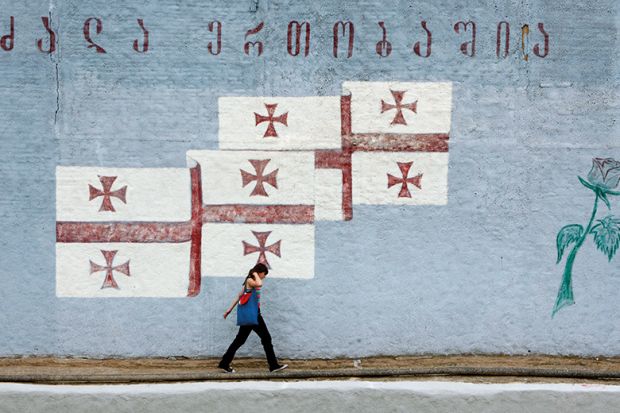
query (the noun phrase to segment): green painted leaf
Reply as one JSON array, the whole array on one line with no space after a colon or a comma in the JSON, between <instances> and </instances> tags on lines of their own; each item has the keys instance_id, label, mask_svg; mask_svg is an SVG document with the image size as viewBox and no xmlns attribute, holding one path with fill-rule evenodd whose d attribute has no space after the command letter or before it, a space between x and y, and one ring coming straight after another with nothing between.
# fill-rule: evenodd
<instances>
[{"instance_id":1,"label":"green painted leaf","mask_svg":"<svg viewBox=\"0 0 620 413\"><path fill-rule=\"evenodd\" d=\"M586 187L596 192L597 191L597 187L593 185L587 181L582 178L578 176L579 181Z\"/></svg>"},{"instance_id":2,"label":"green painted leaf","mask_svg":"<svg viewBox=\"0 0 620 413\"><path fill-rule=\"evenodd\" d=\"M609 199L607 198L607 194L606 192L598 191L597 194L600 199L605 203L609 210L611 207Z\"/></svg>"},{"instance_id":3,"label":"green painted leaf","mask_svg":"<svg viewBox=\"0 0 620 413\"><path fill-rule=\"evenodd\" d=\"M597 220L598 223L589 231L594 235L594 240L597 247L600 250L608 256L608 260L611 261L617 250L620 245L620 219L616 218L610 215L600 220Z\"/></svg>"},{"instance_id":4,"label":"green painted leaf","mask_svg":"<svg viewBox=\"0 0 620 413\"><path fill-rule=\"evenodd\" d=\"M603 199L605 203L609 206L609 202L607 199L606 195L620 196L620 191L613 191L603 187L593 184L582 178L578 176L579 181L586 187L599 195Z\"/></svg>"},{"instance_id":5,"label":"green painted leaf","mask_svg":"<svg viewBox=\"0 0 620 413\"><path fill-rule=\"evenodd\" d=\"M558 233L556 238L557 252L557 260L556 264L560 262L563 255L564 250L572 243L577 241L583 234L584 229L581 225L577 224L571 224L563 227Z\"/></svg>"}]
</instances>

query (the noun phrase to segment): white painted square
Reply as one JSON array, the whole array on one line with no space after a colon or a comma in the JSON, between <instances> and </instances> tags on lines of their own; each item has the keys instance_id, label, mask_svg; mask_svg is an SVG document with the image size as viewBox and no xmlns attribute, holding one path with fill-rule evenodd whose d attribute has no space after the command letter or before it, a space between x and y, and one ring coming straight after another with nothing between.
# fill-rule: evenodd
<instances>
[{"instance_id":1,"label":"white painted square","mask_svg":"<svg viewBox=\"0 0 620 413\"><path fill-rule=\"evenodd\" d=\"M186 297L188 293L190 262L190 242L183 243L156 243L148 244L126 243L56 243L56 296L64 297ZM106 274L105 270L91 273L90 261L105 268L106 262L102 251L117 251L111 266L117 266L128 262L130 277L118 271L113 271L113 276L119 288L102 288Z\"/></svg>"},{"instance_id":2,"label":"white painted square","mask_svg":"<svg viewBox=\"0 0 620 413\"><path fill-rule=\"evenodd\" d=\"M315 169L315 221L337 221L344 220L342 199L343 183L342 171L338 169Z\"/></svg>"},{"instance_id":3,"label":"white painted square","mask_svg":"<svg viewBox=\"0 0 620 413\"><path fill-rule=\"evenodd\" d=\"M249 149L258 150L299 150L336 149L341 147L341 125L340 96L330 96L324 97L311 96L307 97L222 97L218 99L219 121L219 148L224 149L245 150ZM264 137L269 125L268 121L257 123L256 114L267 117L268 113L267 105L277 105L270 118L283 120L280 116L286 113L286 125L277 121L272 122L277 137Z\"/></svg>"},{"instance_id":4,"label":"white painted square","mask_svg":"<svg viewBox=\"0 0 620 413\"><path fill-rule=\"evenodd\" d=\"M446 205L448 198L448 152L357 152L352 155L353 204L388 205ZM409 184L408 186L411 197L398 197L402 185L398 184L388 188L388 174L401 179L403 175L399 167L398 162L404 163L413 162L407 177L412 177L422 174L420 181L421 189Z\"/></svg>"},{"instance_id":5,"label":"white painted square","mask_svg":"<svg viewBox=\"0 0 620 413\"><path fill-rule=\"evenodd\" d=\"M420 134L448 134L450 130L452 95L452 82L343 82L343 93L351 95L351 125L353 133L397 133ZM401 104L405 105L417 102L416 112L403 108L402 113L406 124L393 124L397 111L396 109L385 110L382 114L382 100L387 104L396 104L392 91L404 92Z\"/></svg>"},{"instance_id":6,"label":"white painted square","mask_svg":"<svg viewBox=\"0 0 620 413\"><path fill-rule=\"evenodd\" d=\"M96 222L119 221L150 221L179 222L189 220L191 216L191 186L190 171L185 168L112 168L90 167L69 167L57 166L56 171L56 207L57 221L79 221ZM117 177L108 191L113 193L125 188L125 203L115 195L109 198L114 211L100 211L105 196L98 196L91 200L89 185L103 193L102 177Z\"/></svg>"},{"instance_id":7,"label":"white painted square","mask_svg":"<svg viewBox=\"0 0 620 413\"><path fill-rule=\"evenodd\" d=\"M271 205L314 205L314 152L252 151L226 151L192 150L187 152L188 162L200 164L201 171L203 203L207 205L238 204ZM266 195L251 195L258 184L256 179L243 186L242 171L255 176L259 175L250 160L265 162L263 176L275 173L274 181L277 185L277 188L267 182L262 182L262 186Z\"/></svg>"},{"instance_id":8,"label":"white painted square","mask_svg":"<svg viewBox=\"0 0 620 413\"><path fill-rule=\"evenodd\" d=\"M274 224L217 224L204 224L202 234L202 276L233 277L243 278L247 273L258 261L259 251L245 255L243 241L254 246L261 246L253 231L259 233L270 232L264 243L265 248L270 247L280 241L280 257L270 252L264 253L271 268L268 277L309 279L314 277L315 241L314 225L304 224L296 225Z\"/></svg>"}]
</instances>

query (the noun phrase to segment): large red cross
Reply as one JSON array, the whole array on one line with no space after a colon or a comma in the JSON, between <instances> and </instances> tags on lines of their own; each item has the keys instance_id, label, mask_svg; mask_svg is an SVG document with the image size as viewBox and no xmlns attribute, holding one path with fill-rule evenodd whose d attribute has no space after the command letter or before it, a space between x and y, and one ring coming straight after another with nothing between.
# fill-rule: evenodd
<instances>
[{"instance_id":1,"label":"large red cross","mask_svg":"<svg viewBox=\"0 0 620 413\"><path fill-rule=\"evenodd\" d=\"M101 196L104 198L101 205L99 211L107 211L116 212L111 201L111 197L116 197L126 204L126 195L127 185L115 191L111 191L112 186L117 177L115 176L99 176L99 179L102 185L102 190L96 188L89 184L89 201Z\"/></svg>"},{"instance_id":2,"label":"large red cross","mask_svg":"<svg viewBox=\"0 0 620 413\"><path fill-rule=\"evenodd\" d=\"M256 174L252 174L241 169L240 169L242 180L242 187L246 186L253 181L256 181L256 185L253 190L250 196L269 196L266 191L264 185L266 183L277 189L277 174L280 169L276 169L265 176L264 171L267 165L270 161L270 159L262 160L254 160L252 159L247 161L250 162L256 171Z\"/></svg>"},{"instance_id":3,"label":"large red cross","mask_svg":"<svg viewBox=\"0 0 620 413\"><path fill-rule=\"evenodd\" d=\"M112 288L119 289L119 288L113 276L113 271L119 272L127 276L130 276L129 260L123 264L115 266L113 266L113 262L114 258L118 251L119 250L108 251L104 250L100 250L103 255L106 262L105 266L100 265L95 263L91 260L89 260L90 264L90 274L102 271L106 271L106 275L101 289L108 288Z\"/></svg>"},{"instance_id":4,"label":"large red cross","mask_svg":"<svg viewBox=\"0 0 620 413\"><path fill-rule=\"evenodd\" d=\"M387 174L388 180L388 189L395 185L401 184L401 188L398 197L406 197L411 198L411 194L408 188L408 183L413 185L420 189L421 189L421 179L424 174L419 174L414 177L408 177L409 172L413 162L408 162L404 163L400 162L397 162L399 168L402 174L402 178L398 178L390 174Z\"/></svg>"},{"instance_id":5,"label":"large red cross","mask_svg":"<svg viewBox=\"0 0 620 413\"><path fill-rule=\"evenodd\" d=\"M257 263L261 263L265 264L269 268L271 268L268 261L266 256L266 252L270 252L278 257L281 257L280 248L281 240L278 241L268 246L266 245L267 239L271 233L271 231L264 232L260 232L252 231L252 232L258 241L259 245L255 246L250 244L245 241L242 241L243 246L244 250L244 256L254 253L259 253Z\"/></svg>"},{"instance_id":6,"label":"large red cross","mask_svg":"<svg viewBox=\"0 0 620 413\"><path fill-rule=\"evenodd\" d=\"M255 118L255 126L257 126L263 122L269 122L268 126L263 136L264 138L269 137L278 137L275 127L274 122L278 122L284 124L282 125L288 126L287 121L288 112L274 117L275 112L278 104L264 104L267 109L267 116L258 114L259 113L254 112Z\"/></svg>"},{"instance_id":7,"label":"large red cross","mask_svg":"<svg viewBox=\"0 0 620 413\"><path fill-rule=\"evenodd\" d=\"M413 111L411 112L417 113L417 99L415 102L403 104L402 101L406 92L407 91L396 91L390 90L396 104L390 104L381 99L381 113L391 110L396 109L397 111L395 116L391 123L392 125L396 124L407 125L406 121L403 114L403 109L407 109Z\"/></svg>"}]
</instances>

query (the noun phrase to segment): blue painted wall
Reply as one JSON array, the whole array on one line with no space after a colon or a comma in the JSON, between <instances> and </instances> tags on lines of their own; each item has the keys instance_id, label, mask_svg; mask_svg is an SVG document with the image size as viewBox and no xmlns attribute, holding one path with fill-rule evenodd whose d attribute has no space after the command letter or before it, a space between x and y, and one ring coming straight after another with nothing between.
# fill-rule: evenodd
<instances>
[{"instance_id":1,"label":"blue painted wall","mask_svg":"<svg viewBox=\"0 0 620 413\"><path fill-rule=\"evenodd\" d=\"M620 268L588 243L580 251L574 268L576 304L550 317L563 267L556 265L555 235L562 225L587 221L593 197L575 178L588 173L593 157L620 157L618 120L618 2L501 1L351 2L337 1L293 2L259 0L257 12L249 12L251 1L226 2L136 1L130 6L114 1L1 2L0 33L8 33L8 16L15 15L15 46L11 52L0 51L0 264L0 355L151 356L218 356L235 335L234 322L221 319L246 270L240 267L240 278L204 279L201 295L192 299L64 299L55 297L55 166L60 165L159 167L185 166L185 150L217 148L217 97L225 95L335 95L345 80L450 81L454 82L448 205L441 207L355 207L352 222L318 222L316 230L316 277L311 280L267 280L263 311L280 357L322 357L433 353L471 353L620 355L619 302ZM286 54L286 26L290 20L310 20L313 33L310 56L294 58ZM355 54L349 59L332 57L332 25L343 18L356 23ZM550 34L550 53L544 60L531 54L527 62L519 49L521 24L529 23L533 42L540 42L539 21ZM453 32L453 23L463 19L477 22L477 55L468 59L457 50L464 39ZM97 38L108 53L102 56L87 48L81 32L85 18L102 17L105 31ZM245 32L265 20L265 55L251 58L242 53ZM50 15L59 37L57 52L51 56L38 52L35 43L44 33L40 17ZM206 25L213 18L224 22L223 49L220 57L209 56L205 45L213 38ZM501 60L495 55L497 22L511 22L511 55ZM425 39L419 21L426 20L433 35L432 55L426 60L411 53L412 44ZM135 18L143 18L152 38L148 54L135 54L130 45L141 34ZM374 52L381 33L376 21L385 21L394 52L382 59ZM262 355L259 339L252 337L239 355Z\"/></svg>"}]
</instances>

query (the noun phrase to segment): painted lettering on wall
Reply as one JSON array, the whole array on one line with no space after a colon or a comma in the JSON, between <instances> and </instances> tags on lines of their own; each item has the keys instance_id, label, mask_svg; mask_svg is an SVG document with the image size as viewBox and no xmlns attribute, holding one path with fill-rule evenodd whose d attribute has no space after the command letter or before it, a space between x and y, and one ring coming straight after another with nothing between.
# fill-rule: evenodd
<instances>
[{"instance_id":1,"label":"painted lettering on wall","mask_svg":"<svg viewBox=\"0 0 620 413\"><path fill-rule=\"evenodd\" d=\"M245 41L244 48L244 54L249 55L252 48L256 48L258 57L261 56L263 52L263 41ZM264 26L264 22L260 22L257 26L253 28L248 30L245 35L245 39L247 40L248 37L260 33Z\"/></svg>"},{"instance_id":2,"label":"painted lettering on wall","mask_svg":"<svg viewBox=\"0 0 620 413\"><path fill-rule=\"evenodd\" d=\"M100 34L103 30L103 23L101 19L93 17L91 17L84 22L83 32L84 38L89 45L86 47L91 48L95 48L97 53L106 53L105 49L93 41L91 37L91 23L94 22L95 24L95 30L96 34Z\"/></svg>"},{"instance_id":3,"label":"painted lettering on wall","mask_svg":"<svg viewBox=\"0 0 620 413\"><path fill-rule=\"evenodd\" d=\"M138 24L142 30L143 34L143 39L140 46L140 42L136 39L133 44L133 49L137 52L141 53L145 53L148 51L149 45L149 33L147 29L145 28L143 19L137 19Z\"/></svg>"},{"instance_id":4,"label":"painted lettering on wall","mask_svg":"<svg viewBox=\"0 0 620 413\"><path fill-rule=\"evenodd\" d=\"M210 54L214 55L218 55L221 53L222 45L222 23L216 20L209 22L208 26L208 30L213 33L215 29L216 37L215 48L212 41L208 42L207 47Z\"/></svg>"},{"instance_id":5,"label":"painted lettering on wall","mask_svg":"<svg viewBox=\"0 0 620 413\"><path fill-rule=\"evenodd\" d=\"M304 35L304 56L308 56L310 49L310 39L311 33L310 24L306 22L291 21L288 26L287 37L287 52L292 56L298 56L301 50L301 44L302 30L305 30ZM295 39L294 44L294 49L293 46L293 39ZM293 33L293 29L295 30Z\"/></svg>"},{"instance_id":6,"label":"painted lettering on wall","mask_svg":"<svg viewBox=\"0 0 620 413\"><path fill-rule=\"evenodd\" d=\"M471 26L469 30L471 34L471 40L461 43L460 50L465 56L474 57L476 52L476 24L472 21L464 22L460 21L454 24L454 31L458 34L462 29L463 33L468 32L468 27Z\"/></svg>"},{"instance_id":7,"label":"painted lettering on wall","mask_svg":"<svg viewBox=\"0 0 620 413\"><path fill-rule=\"evenodd\" d=\"M334 59L350 59L367 47L374 48L379 58L390 57L395 46L388 39L388 21L376 21L380 29L379 40L370 45L366 45L356 40L356 29L359 37L360 24L353 21L344 19L335 22L328 28L316 29L316 25L309 21L291 20L284 26L258 22L244 33L237 30L226 30L226 23L217 18L206 23L209 35L205 40L208 54L214 56L222 55L222 42L224 38L239 39L242 35L244 43L240 51L232 49L227 53L239 52L249 57L261 57L268 47L273 49L273 53L286 53L293 57L307 58L313 50L319 53L330 53ZM454 52L472 58L477 57L476 40L480 30L485 30L488 35L495 39L495 54L498 59L505 59L513 52L520 52L525 60L529 60L530 43L535 44L531 50L535 57L544 58L550 54L550 35L543 22L536 22L533 30L528 23L520 25L521 30L511 30L511 23L507 21L481 26L473 20L452 23L454 37L464 40ZM429 19L425 19L418 22L413 22L409 44L399 46L408 48L412 57L431 58L433 41L439 40L434 33L443 27ZM108 39L105 30L105 17L90 16L82 23L85 49L94 49L96 54L107 54L105 43ZM36 41L36 48L43 53L56 53L60 37L77 35L73 33L59 33L54 28L50 17L42 16L41 20L46 34ZM17 19L14 15L7 18L0 17L0 29L5 32L0 38L0 48L7 53L14 50L15 40L23 31L17 32L15 28ZM136 18L132 24L137 23L141 32L127 47L132 48L134 52L145 54L155 47L150 41L147 25L144 18ZM331 30L331 44L313 42L312 37L319 38L317 34L318 30ZM280 44L281 40L268 42L266 38L280 30L285 33L284 37L274 36L279 39L286 38L285 44ZM127 30L135 35L135 26L127 24ZM520 34L520 42L511 37L516 33Z\"/></svg>"}]
</instances>

